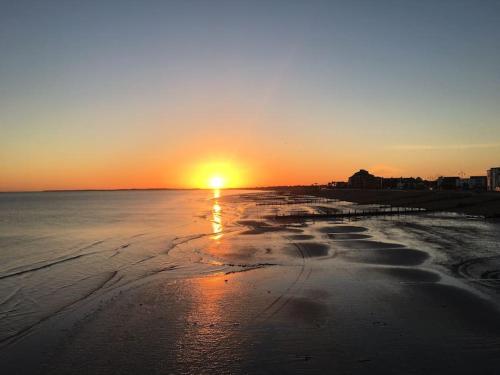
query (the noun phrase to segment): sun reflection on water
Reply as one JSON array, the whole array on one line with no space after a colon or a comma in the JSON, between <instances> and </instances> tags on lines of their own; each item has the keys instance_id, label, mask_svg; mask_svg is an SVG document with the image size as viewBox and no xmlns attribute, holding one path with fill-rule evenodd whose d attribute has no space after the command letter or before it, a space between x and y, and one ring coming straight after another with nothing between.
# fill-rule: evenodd
<instances>
[{"instance_id":1,"label":"sun reflection on water","mask_svg":"<svg viewBox=\"0 0 500 375\"><path fill-rule=\"evenodd\" d=\"M215 240L219 240L223 236L222 213L222 207L219 205L218 200L221 196L220 189L214 189L213 194L214 198L212 208L212 228L213 234L212 238Z\"/></svg>"}]
</instances>

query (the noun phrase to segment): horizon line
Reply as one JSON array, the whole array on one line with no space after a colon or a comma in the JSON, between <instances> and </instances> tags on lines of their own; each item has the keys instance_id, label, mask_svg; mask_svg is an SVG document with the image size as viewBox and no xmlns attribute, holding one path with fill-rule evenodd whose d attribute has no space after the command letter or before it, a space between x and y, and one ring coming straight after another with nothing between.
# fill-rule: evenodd
<instances>
[{"instance_id":1,"label":"horizon line","mask_svg":"<svg viewBox=\"0 0 500 375\"><path fill-rule=\"evenodd\" d=\"M203 190L250 190L270 188L289 187L298 187L313 186L313 184L299 184L297 185L271 185L265 186L243 187L230 187L217 189L211 188L170 188L166 187L156 188L112 188L108 189L104 188L86 189L55 189L33 190L12 190L0 191L0 193L43 193L66 192L102 192L125 191L180 191ZM316 186L323 186L323 184L320 184Z\"/></svg>"}]
</instances>

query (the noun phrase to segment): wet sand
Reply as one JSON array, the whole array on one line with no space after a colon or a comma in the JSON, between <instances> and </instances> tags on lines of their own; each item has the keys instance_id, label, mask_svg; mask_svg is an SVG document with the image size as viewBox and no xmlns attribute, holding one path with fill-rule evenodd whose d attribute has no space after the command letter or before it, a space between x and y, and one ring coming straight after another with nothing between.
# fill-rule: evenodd
<instances>
[{"instance_id":1,"label":"wet sand","mask_svg":"<svg viewBox=\"0 0 500 375\"><path fill-rule=\"evenodd\" d=\"M250 210L244 219L234 221L234 231L207 243L205 238L194 238L181 247L172 250L174 257L195 249L199 261L217 265L221 270L196 276L167 277L165 273L159 273L146 282L118 290L108 299L92 301L74 311L40 327L38 331L2 349L0 363L9 373L74 374L298 374L306 373L367 374L451 374L496 373L500 367L500 325L498 300L472 287L454 274L434 265L434 253L425 248L414 248L387 238L381 239L370 221L344 222L307 221L295 227L259 218L250 218L255 212ZM489 271L493 280L497 275L486 266L497 260L490 259L460 265L462 271L475 275Z\"/></svg>"},{"instance_id":2,"label":"wet sand","mask_svg":"<svg viewBox=\"0 0 500 375\"><path fill-rule=\"evenodd\" d=\"M465 374L484 372L494 373L499 365L500 324L497 311L491 303L463 289L440 283L436 273L414 268L369 267L363 264L325 264L320 261L306 261L301 268L260 269L250 272L183 280L172 283L155 282L144 289L136 290L112 302L89 319L65 345L52 363L47 366L48 373L60 374L161 373L211 374L216 373L315 373L368 374L379 373L402 374L446 373Z\"/></svg>"}]
</instances>

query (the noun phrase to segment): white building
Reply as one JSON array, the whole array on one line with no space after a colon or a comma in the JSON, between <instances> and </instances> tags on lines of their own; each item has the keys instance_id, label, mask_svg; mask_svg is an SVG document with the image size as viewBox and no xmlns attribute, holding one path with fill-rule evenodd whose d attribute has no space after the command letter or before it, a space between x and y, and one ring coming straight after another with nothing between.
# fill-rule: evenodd
<instances>
[{"instance_id":1,"label":"white building","mask_svg":"<svg viewBox=\"0 0 500 375\"><path fill-rule=\"evenodd\" d=\"M500 191L500 167L495 167L497 168L492 168L487 171L487 182L488 190L493 191Z\"/></svg>"}]
</instances>

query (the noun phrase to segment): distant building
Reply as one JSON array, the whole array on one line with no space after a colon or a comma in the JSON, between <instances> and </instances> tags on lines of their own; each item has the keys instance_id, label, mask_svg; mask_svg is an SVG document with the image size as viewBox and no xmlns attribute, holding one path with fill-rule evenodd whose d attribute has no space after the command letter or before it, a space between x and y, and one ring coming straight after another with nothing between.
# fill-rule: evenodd
<instances>
[{"instance_id":1,"label":"distant building","mask_svg":"<svg viewBox=\"0 0 500 375\"><path fill-rule=\"evenodd\" d=\"M382 178L382 188L385 189L400 189L401 187L401 182L402 178Z\"/></svg>"},{"instance_id":2,"label":"distant building","mask_svg":"<svg viewBox=\"0 0 500 375\"><path fill-rule=\"evenodd\" d=\"M487 188L487 176L471 176L468 180L468 186L469 190L482 191L486 190Z\"/></svg>"},{"instance_id":3,"label":"distant building","mask_svg":"<svg viewBox=\"0 0 500 375\"><path fill-rule=\"evenodd\" d=\"M408 178L404 177L400 177L398 178L382 178L382 188L385 189L411 190L417 190L427 189L428 187L426 183L422 178L418 177L417 178L411 177Z\"/></svg>"},{"instance_id":4,"label":"distant building","mask_svg":"<svg viewBox=\"0 0 500 375\"><path fill-rule=\"evenodd\" d=\"M327 184L329 188L343 188L366 189L416 190L421 190L432 189L436 187L436 182L424 180L419 177L394 177L388 178L380 177L370 174L367 170L361 169L350 177L347 182L333 181Z\"/></svg>"},{"instance_id":5,"label":"distant building","mask_svg":"<svg viewBox=\"0 0 500 375\"><path fill-rule=\"evenodd\" d=\"M461 188L462 187L461 180L459 177L439 177L437 181L437 186L438 190L457 190Z\"/></svg>"},{"instance_id":6,"label":"distant building","mask_svg":"<svg viewBox=\"0 0 500 375\"><path fill-rule=\"evenodd\" d=\"M459 185L459 189L462 190L469 190L470 180L471 179L465 178L460 178Z\"/></svg>"},{"instance_id":7,"label":"distant building","mask_svg":"<svg viewBox=\"0 0 500 375\"><path fill-rule=\"evenodd\" d=\"M488 169L488 176L471 176L468 178L463 178L456 176L444 176L440 177L436 180L425 180L420 177L394 177L386 178L376 176L363 169L360 170L349 177L348 182L338 181L333 181L328 183L327 187L337 189L347 188L360 189L378 189L401 190L435 190L458 191L465 191L469 190L478 192L488 190L500 191L500 167Z\"/></svg>"},{"instance_id":8,"label":"distant building","mask_svg":"<svg viewBox=\"0 0 500 375\"><path fill-rule=\"evenodd\" d=\"M487 189L491 191L500 191L500 167L495 167L497 168L492 168L487 171Z\"/></svg>"},{"instance_id":9,"label":"distant building","mask_svg":"<svg viewBox=\"0 0 500 375\"><path fill-rule=\"evenodd\" d=\"M329 188L347 188L349 187L347 182L343 181L331 181L333 182L329 182L328 185Z\"/></svg>"},{"instance_id":10,"label":"distant building","mask_svg":"<svg viewBox=\"0 0 500 375\"><path fill-rule=\"evenodd\" d=\"M348 184L350 188L363 189L382 189L382 178L374 176L365 170L361 169L350 177L349 176Z\"/></svg>"}]
</instances>

